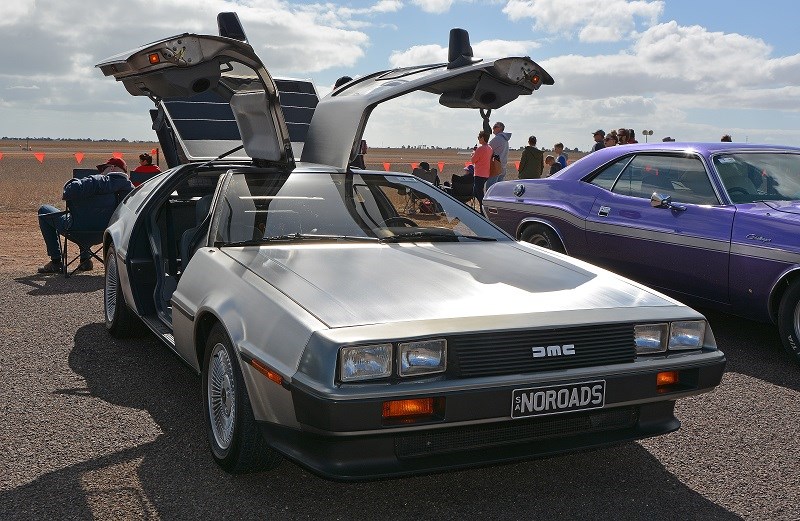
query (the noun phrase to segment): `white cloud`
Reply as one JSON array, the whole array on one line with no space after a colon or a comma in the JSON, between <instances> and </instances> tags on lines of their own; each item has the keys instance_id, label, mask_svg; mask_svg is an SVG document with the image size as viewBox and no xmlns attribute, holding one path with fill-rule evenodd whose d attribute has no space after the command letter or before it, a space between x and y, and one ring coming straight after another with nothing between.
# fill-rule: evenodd
<instances>
[{"instance_id":1,"label":"white cloud","mask_svg":"<svg viewBox=\"0 0 800 521\"><path fill-rule=\"evenodd\" d=\"M637 20L641 20L648 25L655 24L664 9L664 2L640 0L633 1L619 0L572 0L568 5L562 0L510 0L502 10L513 22L529 18L534 20L533 30L555 34L572 34L577 29L580 41L589 42L608 42L619 41L635 33Z\"/></svg>"},{"instance_id":2,"label":"white cloud","mask_svg":"<svg viewBox=\"0 0 800 521\"><path fill-rule=\"evenodd\" d=\"M32 14L36 5L36 0L18 0L11 2L5 2L2 11L2 16L0 16L0 27L7 26L12 26L18 23Z\"/></svg>"},{"instance_id":3,"label":"white cloud","mask_svg":"<svg viewBox=\"0 0 800 521\"><path fill-rule=\"evenodd\" d=\"M440 14L449 11L453 3L453 0L412 0L412 4L418 6L422 11L435 14Z\"/></svg>"},{"instance_id":4,"label":"white cloud","mask_svg":"<svg viewBox=\"0 0 800 521\"><path fill-rule=\"evenodd\" d=\"M391 67L403 67L433 63L447 63L448 48L438 45L421 45L412 47L403 51L395 51L390 55L389 62ZM493 58L507 56L524 56L529 55L531 50L540 46L537 42L531 41L485 40L471 45L476 58Z\"/></svg>"}]
</instances>

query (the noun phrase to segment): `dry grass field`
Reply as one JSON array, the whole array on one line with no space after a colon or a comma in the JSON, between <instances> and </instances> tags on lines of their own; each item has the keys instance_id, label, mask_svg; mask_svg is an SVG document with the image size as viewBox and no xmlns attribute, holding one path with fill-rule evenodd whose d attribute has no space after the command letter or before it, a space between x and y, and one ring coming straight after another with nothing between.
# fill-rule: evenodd
<instances>
[{"instance_id":1,"label":"dry grass field","mask_svg":"<svg viewBox=\"0 0 800 521\"><path fill-rule=\"evenodd\" d=\"M69 179L73 168L81 167L90 168L105 161L115 153L121 154L131 167L137 165L137 154L159 147L157 143L148 143L77 141L33 141L29 142L31 150L24 150L25 141L0 141L0 237L2 244L0 251L0 272L7 273L11 270L33 271L47 260L36 217L37 210L43 203L65 208L60 198L63 184ZM440 168L441 180L449 180L453 173L461 173L465 163L469 161L469 152L450 149L371 149L365 157L368 169L384 170L384 164L389 163L391 171L411 173L413 163L427 161L433 168ZM515 162L519 160L521 152L513 149L509 156L509 171L506 180L516 179Z\"/></svg>"}]
</instances>

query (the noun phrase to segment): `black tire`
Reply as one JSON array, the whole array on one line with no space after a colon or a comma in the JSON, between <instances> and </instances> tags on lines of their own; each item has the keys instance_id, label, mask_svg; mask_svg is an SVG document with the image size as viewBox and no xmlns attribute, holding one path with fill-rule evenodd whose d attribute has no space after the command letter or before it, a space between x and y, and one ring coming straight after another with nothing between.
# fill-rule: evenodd
<instances>
[{"instance_id":1,"label":"black tire","mask_svg":"<svg viewBox=\"0 0 800 521\"><path fill-rule=\"evenodd\" d=\"M272 469L280 463L281 458L277 452L271 448L263 437L255 421L249 397L239 364L239 359L225 330L218 322L212 329L206 342L202 376L204 415L211 452L216 462L227 472L236 474Z\"/></svg>"},{"instance_id":2,"label":"black tire","mask_svg":"<svg viewBox=\"0 0 800 521\"><path fill-rule=\"evenodd\" d=\"M555 251L562 253L565 252L563 245L556 234L549 228L542 225L535 224L529 226L524 229L521 235L520 240Z\"/></svg>"},{"instance_id":3,"label":"black tire","mask_svg":"<svg viewBox=\"0 0 800 521\"><path fill-rule=\"evenodd\" d=\"M800 363L800 280L794 280L788 287L781 299L778 314L778 326L782 344L785 350L792 355L797 362Z\"/></svg>"},{"instance_id":4,"label":"black tire","mask_svg":"<svg viewBox=\"0 0 800 521\"><path fill-rule=\"evenodd\" d=\"M121 287L116 253L113 245L108 248L105 257L104 314L106 327L112 336L116 338L126 338L138 335L142 332L141 322L126 304Z\"/></svg>"}]
</instances>

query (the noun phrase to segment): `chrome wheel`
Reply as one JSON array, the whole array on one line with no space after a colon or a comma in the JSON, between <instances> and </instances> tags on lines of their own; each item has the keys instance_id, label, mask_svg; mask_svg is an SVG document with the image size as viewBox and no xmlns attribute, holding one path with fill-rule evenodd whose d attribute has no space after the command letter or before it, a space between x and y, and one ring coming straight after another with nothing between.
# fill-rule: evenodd
<instances>
[{"instance_id":1,"label":"chrome wheel","mask_svg":"<svg viewBox=\"0 0 800 521\"><path fill-rule=\"evenodd\" d=\"M119 286L119 282L115 255L111 251L105 262L106 269L105 274L105 282L104 297L106 322L109 323L113 321L115 317L117 301L117 293Z\"/></svg>"},{"instance_id":2,"label":"chrome wheel","mask_svg":"<svg viewBox=\"0 0 800 521\"><path fill-rule=\"evenodd\" d=\"M225 347L222 343L216 343L213 348L210 359L207 386L208 411L211 427L216 443L223 451L230 447L233 438L237 411L236 394L236 388L233 365Z\"/></svg>"}]
</instances>

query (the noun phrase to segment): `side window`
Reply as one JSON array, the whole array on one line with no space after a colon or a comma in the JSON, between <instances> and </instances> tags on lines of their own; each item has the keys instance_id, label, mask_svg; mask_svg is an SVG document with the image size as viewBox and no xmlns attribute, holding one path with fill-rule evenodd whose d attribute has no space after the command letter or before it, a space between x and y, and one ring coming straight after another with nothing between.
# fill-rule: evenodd
<instances>
[{"instance_id":1,"label":"side window","mask_svg":"<svg viewBox=\"0 0 800 521\"><path fill-rule=\"evenodd\" d=\"M598 174L590 180L590 183L601 187L607 190L611 191L620 173L630 160L630 156L620 159L608 166Z\"/></svg>"},{"instance_id":2,"label":"side window","mask_svg":"<svg viewBox=\"0 0 800 521\"><path fill-rule=\"evenodd\" d=\"M702 162L697 157L682 157L662 155L647 155L643 154L637 156L628 164L614 188L613 192L624 195L649 199L654 192L672 197L673 201L694 204L720 204L714 191Z\"/></svg>"}]
</instances>

